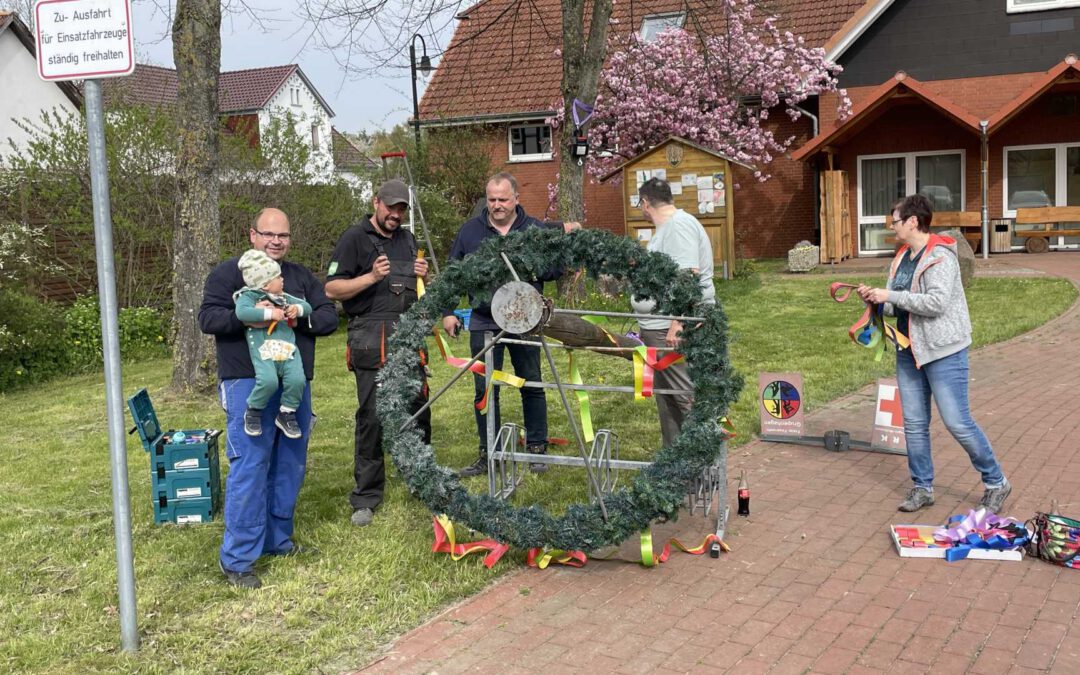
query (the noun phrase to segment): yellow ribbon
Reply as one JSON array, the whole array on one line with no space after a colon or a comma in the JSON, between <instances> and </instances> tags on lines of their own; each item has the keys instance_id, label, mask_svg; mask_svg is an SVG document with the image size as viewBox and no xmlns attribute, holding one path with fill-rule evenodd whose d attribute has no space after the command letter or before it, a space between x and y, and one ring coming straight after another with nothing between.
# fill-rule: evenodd
<instances>
[{"instance_id":1,"label":"yellow ribbon","mask_svg":"<svg viewBox=\"0 0 1080 675\"><path fill-rule=\"evenodd\" d=\"M579 412L582 430L585 442L590 443L594 440L594 435L589 394L587 390L576 390L575 393L579 403ZM569 354L569 366L571 383L577 385L583 385L583 380L572 350Z\"/></svg>"}]
</instances>

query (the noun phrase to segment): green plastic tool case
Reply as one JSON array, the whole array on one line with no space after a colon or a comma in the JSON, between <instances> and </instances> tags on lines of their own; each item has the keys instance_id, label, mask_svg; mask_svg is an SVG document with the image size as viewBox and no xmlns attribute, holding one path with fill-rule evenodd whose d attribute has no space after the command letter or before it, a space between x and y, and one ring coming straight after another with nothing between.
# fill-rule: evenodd
<instances>
[{"instance_id":1,"label":"green plastic tool case","mask_svg":"<svg viewBox=\"0 0 1080 675\"><path fill-rule=\"evenodd\" d=\"M150 458L151 488L155 523L191 524L212 521L221 504L220 470L218 442L222 432L210 429L162 431L147 390L143 388L128 399L128 407L135 423L133 431L137 431Z\"/></svg>"}]
</instances>

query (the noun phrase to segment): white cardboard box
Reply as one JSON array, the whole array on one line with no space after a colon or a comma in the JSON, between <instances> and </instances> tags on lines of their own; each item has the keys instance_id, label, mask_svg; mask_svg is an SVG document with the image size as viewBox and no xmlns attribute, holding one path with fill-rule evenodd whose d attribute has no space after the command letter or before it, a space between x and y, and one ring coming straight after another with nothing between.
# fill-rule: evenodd
<instances>
[{"instance_id":1,"label":"white cardboard box","mask_svg":"<svg viewBox=\"0 0 1080 675\"><path fill-rule=\"evenodd\" d=\"M901 557L922 558L934 558L945 559L947 548L938 548L902 546L896 529L910 528L917 530L920 535L932 537L934 531L940 528L940 526L930 525L911 525L898 524L890 526L890 536L898 553ZM1019 561L1023 559L1023 549L1005 550L977 549L973 548L968 551L967 559Z\"/></svg>"}]
</instances>

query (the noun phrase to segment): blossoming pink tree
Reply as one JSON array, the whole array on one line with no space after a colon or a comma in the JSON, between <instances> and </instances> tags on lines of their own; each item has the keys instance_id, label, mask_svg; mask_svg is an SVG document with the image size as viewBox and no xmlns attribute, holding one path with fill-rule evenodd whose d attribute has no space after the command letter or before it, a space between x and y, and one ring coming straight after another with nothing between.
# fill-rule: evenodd
<instances>
[{"instance_id":1,"label":"blossoming pink tree","mask_svg":"<svg viewBox=\"0 0 1080 675\"><path fill-rule=\"evenodd\" d=\"M597 178L674 134L758 167L757 178L766 181L771 160L789 149L795 137L780 137L768 121L771 114L785 114L795 121L803 114L796 106L812 96L831 91L840 94L839 117L849 115L851 102L836 81L841 68L826 60L824 49L807 47L803 38L778 28L776 17L758 15L753 0L717 0L715 9L725 12L712 35L695 34L681 29L668 29L651 42L643 42L636 33L613 38L607 67L603 70L589 135L590 153L588 172Z\"/></svg>"}]
</instances>

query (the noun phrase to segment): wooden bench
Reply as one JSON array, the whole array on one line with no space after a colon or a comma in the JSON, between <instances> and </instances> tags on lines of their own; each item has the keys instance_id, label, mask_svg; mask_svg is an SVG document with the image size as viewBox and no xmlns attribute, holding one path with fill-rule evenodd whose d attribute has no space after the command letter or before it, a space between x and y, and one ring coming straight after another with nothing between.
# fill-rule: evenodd
<instances>
[{"instance_id":1,"label":"wooden bench","mask_svg":"<svg viewBox=\"0 0 1080 675\"><path fill-rule=\"evenodd\" d=\"M1080 237L1080 207L1067 207L1058 207L1021 208L1017 210L1017 216L1015 221L1016 225L1042 225L1041 229L1022 230L1014 229L1014 236L1026 238L1025 247L1026 251L1030 253L1039 253L1046 252L1049 248L1049 238L1062 236L1069 237ZM1066 227L1067 223L1073 227Z\"/></svg>"},{"instance_id":2,"label":"wooden bench","mask_svg":"<svg viewBox=\"0 0 1080 675\"><path fill-rule=\"evenodd\" d=\"M980 212L974 211L967 211L961 212L949 211L947 212L937 212L933 214L931 231L939 233L945 230L955 229L960 231L971 247L973 251L977 250L982 239L981 222ZM895 237L889 237L884 240L889 244L896 244Z\"/></svg>"}]
</instances>

